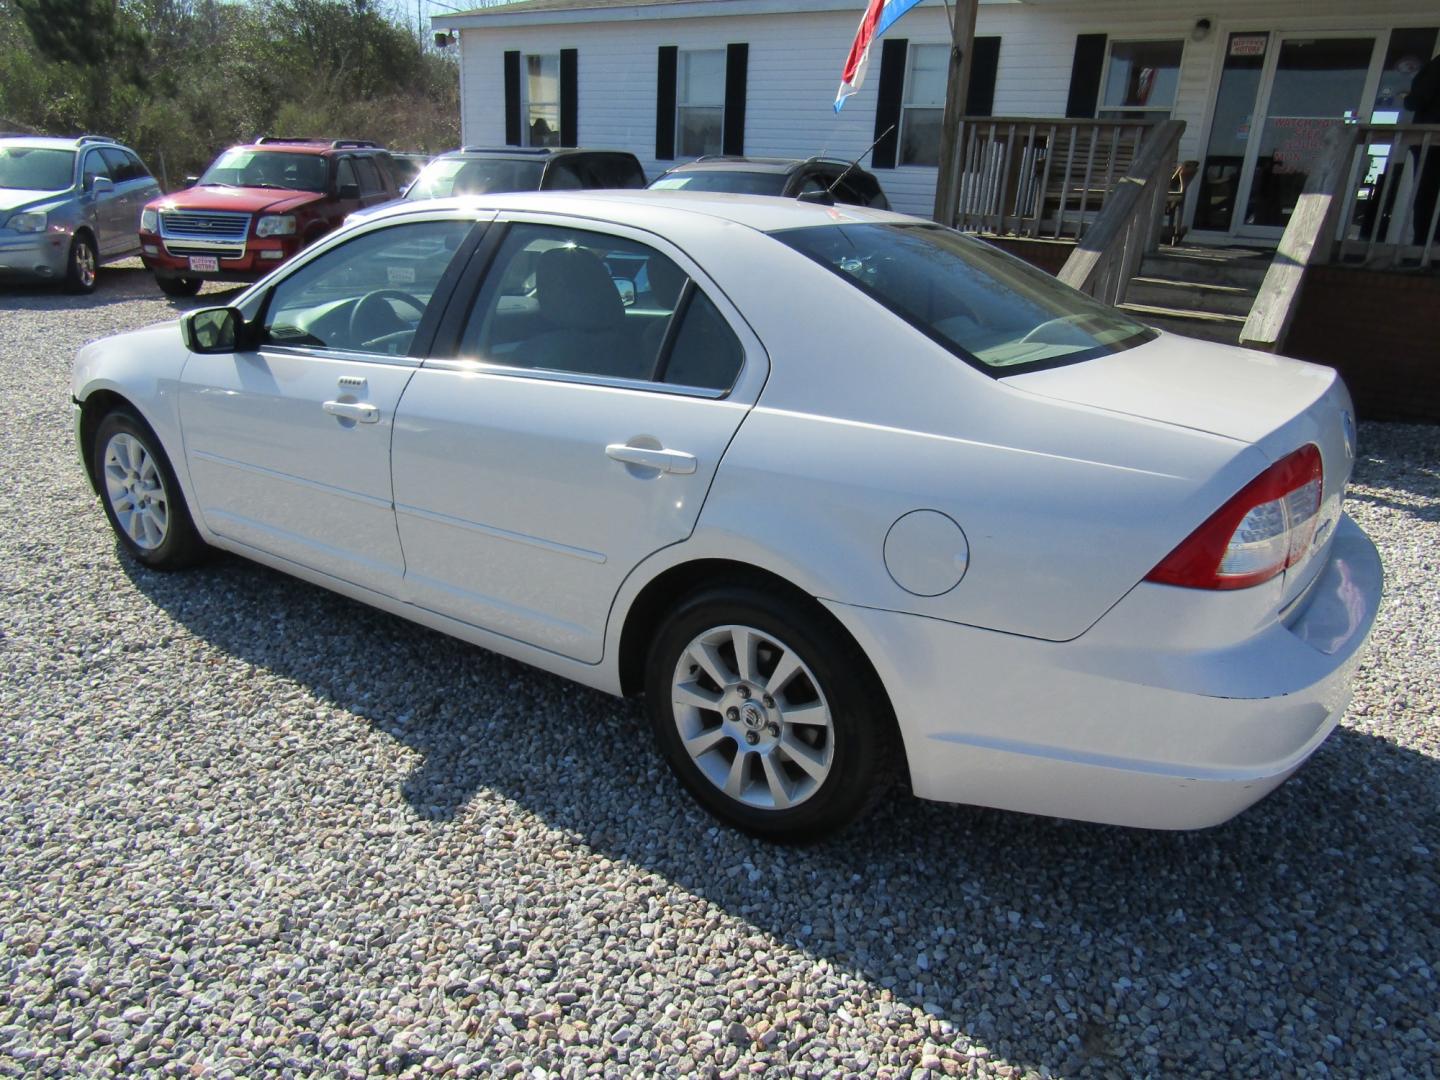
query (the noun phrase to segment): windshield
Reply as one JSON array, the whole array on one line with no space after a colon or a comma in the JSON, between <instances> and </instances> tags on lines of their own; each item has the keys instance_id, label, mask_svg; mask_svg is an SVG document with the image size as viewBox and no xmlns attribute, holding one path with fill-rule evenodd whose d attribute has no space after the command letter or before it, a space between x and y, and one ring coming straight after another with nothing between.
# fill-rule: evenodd
<instances>
[{"instance_id":1,"label":"windshield","mask_svg":"<svg viewBox=\"0 0 1440 1080\"><path fill-rule=\"evenodd\" d=\"M328 175L326 160L318 155L236 148L225 151L206 171L199 180L200 185L271 188L321 192L326 191Z\"/></svg>"},{"instance_id":2,"label":"windshield","mask_svg":"<svg viewBox=\"0 0 1440 1080\"><path fill-rule=\"evenodd\" d=\"M37 191L58 191L70 188L73 182L75 151L67 150L14 146L0 147L0 188Z\"/></svg>"},{"instance_id":3,"label":"windshield","mask_svg":"<svg viewBox=\"0 0 1440 1080\"><path fill-rule=\"evenodd\" d=\"M433 161L424 169L406 194L406 199L415 200L474 194L539 190L544 169L545 161L497 159L450 158Z\"/></svg>"},{"instance_id":4,"label":"windshield","mask_svg":"<svg viewBox=\"0 0 1440 1080\"><path fill-rule=\"evenodd\" d=\"M783 193L786 177L782 172L768 173L733 171L713 171L708 170L660 176L649 186L654 189L724 192L742 194L779 196Z\"/></svg>"},{"instance_id":5,"label":"windshield","mask_svg":"<svg viewBox=\"0 0 1440 1080\"><path fill-rule=\"evenodd\" d=\"M1051 276L983 242L937 225L868 223L800 228L772 233L775 238L820 263L960 357L983 369L1001 369L1005 374L1078 361L1123 350L1152 339L1155 333L1112 308L1065 286Z\"/></svg>"}]
</instances>

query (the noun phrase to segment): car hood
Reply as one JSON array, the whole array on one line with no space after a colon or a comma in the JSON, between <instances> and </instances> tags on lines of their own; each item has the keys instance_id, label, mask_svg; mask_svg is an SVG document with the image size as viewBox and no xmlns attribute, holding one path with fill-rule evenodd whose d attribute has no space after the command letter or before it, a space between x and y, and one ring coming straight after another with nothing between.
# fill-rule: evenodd
<instances>
[{"instance_id":1,"label":"car hood","mask_svg":"<svg viewBox=\"0 0 1440 1080\"><path fill-rule=\"evenodd\" d=\"M1005 378L1007 386L1033 394L1218 435L1253 444L1265 439L1278 425L1307 409L1330 389L1335 377L1332 369L1238 347L1200 341L1163 332L1154 340L1126 351L1084 362Z\"/></svg>"},{"instance_id":2,"label":"car hood","mask_svg":"<svg viewBox=\"0 0 1440 1080\"><path fill-rule=\"evenodd\" d=\"M31 204L51 200L63 195L65 191L42 191L22 189L6 189L0 188L0 213L7 213L21 209Z\"/></svg>"},{"instance_id":3,"label":"car hood","mask_svg":"<svg viewBox=\"0 0 1440 1080\"><path fill-rule=\"evenodd\" d=\"M323 201L327 196L318 192L219 186L197 186L166 195L151 202L150 207L163 210L262 212L280 213L292 211L309 204Z\"/></svg>"}]
</instances>

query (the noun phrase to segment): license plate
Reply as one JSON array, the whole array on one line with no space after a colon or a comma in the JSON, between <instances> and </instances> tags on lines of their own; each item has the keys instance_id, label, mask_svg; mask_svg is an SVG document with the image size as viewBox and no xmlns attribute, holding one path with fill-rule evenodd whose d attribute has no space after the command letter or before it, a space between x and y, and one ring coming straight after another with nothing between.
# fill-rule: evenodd
<instances>
[{"instance_id":1,"label":"license plate","mask_svg":"<svg viewBox=\"0 0 1440 1080\"><path fill-rule=\"evenodd\" d=\"M190 256L188 261L190 270L198 272L219 272L219 261L217 256Z\"/></svg>"}]
</instances>

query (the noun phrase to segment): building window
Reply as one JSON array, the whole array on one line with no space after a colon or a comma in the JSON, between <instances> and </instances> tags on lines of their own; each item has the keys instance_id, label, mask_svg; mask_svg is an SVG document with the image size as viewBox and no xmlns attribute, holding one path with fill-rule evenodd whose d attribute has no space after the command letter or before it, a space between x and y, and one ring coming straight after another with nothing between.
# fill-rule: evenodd
<instances>
[{"instance_id":1,"label":"building window","mask_svg":"<svg viewBox=\"0 0 1440 1080\"><path fill-rule=\"evenodd\" d=\"M901 116L899 165L938 165L940 140L949 69L949 45L911 45L909 51Z\"/></svg>"},{"instance_id":2,"label":"building window","mask_svg":"<svg viewBox=\"0 0 1440 1080\"><path fill-rule=\"evenodd\" d=\"M722 153L726 78L726 50L680 51L678 59L676 106L677 147L679 156L690 157Z\"/></svg>"},{"instance_id":3,"label":"building window","mask_svg":"<svg viewBox=\"0 0 1440 1080\"><path fill-rule=\"evenodd\" d=\"M1163 120L1169 118L1175 100L1184 42L1175 41L1111 42L1099 117L1110 120Z\"/></svg>"},{"instance_id":4,"label":"building window","mask_svg":"<svg viewBox=\"0 0 1440 1080\"><path fill-rule=\"evenodd\" d=\"M532 147L558 147L560 143L560 57L556 55L526 55L526 75L524 86L524 145Z\"/></svg>"}]
</instances>

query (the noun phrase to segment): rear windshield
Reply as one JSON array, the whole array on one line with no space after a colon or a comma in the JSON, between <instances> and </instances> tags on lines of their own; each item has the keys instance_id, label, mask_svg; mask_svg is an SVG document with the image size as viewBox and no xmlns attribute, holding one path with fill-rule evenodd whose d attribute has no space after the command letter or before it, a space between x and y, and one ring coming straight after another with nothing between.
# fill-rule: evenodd
<instances>
[{"instance_id":1,"label":"rear windshield","mask_svg":"<svg viewBox=\"0 0 1440 1080\"><path fill-rule=\"evenodd\" d=\"M67 150L14 146L0 147L0 189L40 191L60 191L70 188L73 182L75 151Z\"/></svg>"},{"instance_id":2,"label":"rear windshield","mask_svg":"<svg viewBox=\"0 0 1440 1080\"><path fill-rule=\"evenodd\" d=\"M411 200L441 198L464 195L539 190L544 169L545 161L448 158L434 161L425 167L406 193L406 198Z\"/></svg>"},{"instance_id":3,"label":"rear windshield","mask_svg":"<svg viewBox=\"0 0 1440 1080\"><path fill-rule=\"evenodd\" d=\"M206 170L199 180L200 185L271 188L324 192L327 187L328 171L325 158L317 155L235 148L226 151Z\"/></svg>"},{"instance_id":4,"label":"rear windshield","mask_svg":"<svg viewBox=\"0 0 1440 1080\"><path fill-rule=\"evenodd\" d=\"M983 242L937 225L890 223L821 225L775 232L773 237L820 263L966 361L995 374L1013 374L1119 352L1154 338L1154 332L1111 308L1065 286L1051 276Z\"/></svg>"},{"instance_id":5,"label":"rear windshield","mask_svg":"<svg viewBox=\"0 0 1440 1080\"><path fill-rule=\"evenodd\" d=\"M660 176L649 186L654 189L723 192L756 195L782 195L786 178L784 173L765 173L734 171L713 171L708 170Z\"/></svg>"}]
</instances>

